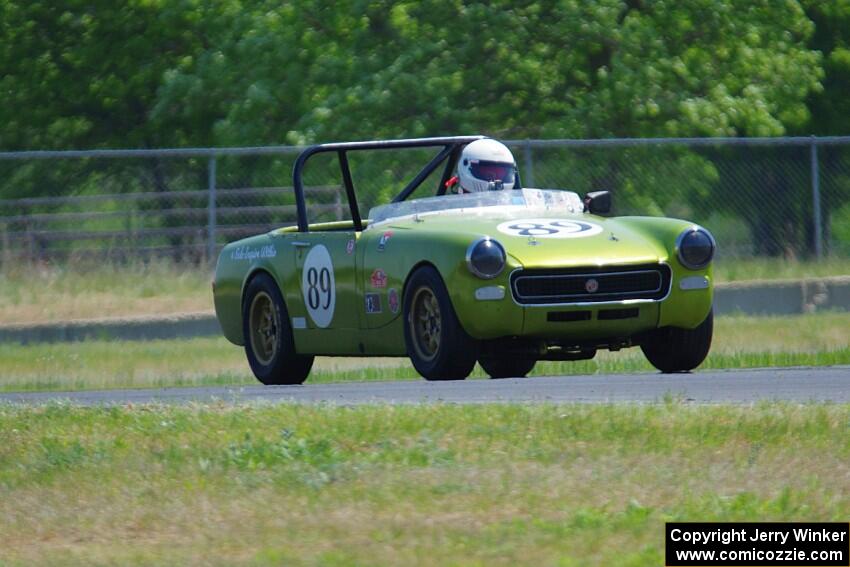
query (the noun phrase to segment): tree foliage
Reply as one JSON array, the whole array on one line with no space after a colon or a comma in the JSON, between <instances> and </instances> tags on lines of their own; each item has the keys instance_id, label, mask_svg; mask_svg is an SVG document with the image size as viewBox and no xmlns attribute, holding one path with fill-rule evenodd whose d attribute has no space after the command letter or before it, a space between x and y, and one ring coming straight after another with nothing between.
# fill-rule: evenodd
<instances>
[{"instance_id":1,"label":"tree foliage","mask_svg":"<svg viewBox=\"0 0 850 567\"><path fill-rule=\"evenodd\" d=\"M813 90L810 94L807 103L811 113L811 120L795 129L798 133L820 135L846 135L850 130L850 99L847 95L850 90L850 0L835 0L828 2L816 0L804 0L805 12L816 27L809 41L809 47L822 54L824 74L821 88Z\"/></svg>"},{"instance_id":2,"label":"tree foliage","mask_svg":"<svg viewBox=\"0 0 850 567\"><path fill-rule=\"evenodd\" d=\"M283 4L266 0L131 0L121 3L72 0L63 3L0 0L0 56L5 103L0 111L0 147L18 149L301 143L316 140L429 135L479 131L505 137L583 137L686 135L778 135L807 128L812 103L839 113L847 103L841 91L819 90L824 66L838 87L846 77L846 26L831 26L837 13L846 17L846 1L833 3L757 0L696 0L685 3L633 0L492 2L351 0L310 0ZM841 127L819 112L816 117L831 128Z\"/></svg>"},{"instance_id":3,"label":"tree foliage","mask_svg":"<svg viewBox=\"0 0 850 567\"><path fill-rule=\"evenodd\" d=\"M0 146L4 149L59 149L105 147L156 147L173 144L175 140L151 115L165 73L205 48L203 33L192 27L203 2L191 0L132 0L117 3L106 0L70 0L66 2L1 0L0 5L0 81L4 102L0 110Z\"/></svg>"}]
</instances>

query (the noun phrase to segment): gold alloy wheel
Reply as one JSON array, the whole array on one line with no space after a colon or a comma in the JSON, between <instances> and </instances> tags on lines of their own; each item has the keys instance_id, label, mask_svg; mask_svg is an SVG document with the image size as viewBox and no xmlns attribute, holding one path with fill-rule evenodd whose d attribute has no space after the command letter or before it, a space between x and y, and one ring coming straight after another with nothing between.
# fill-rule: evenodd
<instances>
[{"instance_id":1,"label":"gold alloy wheel","mask_svg":"<svg viewBox=\"0 0 850 567\"><path fill-rule=\"evenodd\" d=\"M278 327L277 316L273 301L268 293L260 291L254 297L249 310L249 323L251 347L256 358L263 365L269 365L273 360L277 350L277 339Z\"/></svg>"},{"instance_id":2,"label":"gold alloy wheel","mask_svg":"<svg viewBox=\"0 0 850 567\"><path fill-rule=\"evenodd\" d=\"M413 345L418 356L425 361L430 361L435 358L440 345L442 324L439 303L433 291L429 288L422 286L415 291L411 304L410 324Z\"/></svg>"}]
</instances>

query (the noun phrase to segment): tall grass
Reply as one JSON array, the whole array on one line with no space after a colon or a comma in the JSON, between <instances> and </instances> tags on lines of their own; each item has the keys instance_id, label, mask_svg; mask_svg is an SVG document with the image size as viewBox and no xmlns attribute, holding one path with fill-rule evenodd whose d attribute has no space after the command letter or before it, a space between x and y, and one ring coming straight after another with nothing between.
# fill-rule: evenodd
<instances>
[{"instance_id":1,"label":"tall grass","mask_svg":"<svg viewBox=\"0 0 850 567\"><path fill-rule=\"evenodd\" d=\"M716 281L720 283L753 280L773 280L813 278L835 276L850 276L850 257L833 256L820 260L787 260L782 258L718 259L715 264L714 273Z\"/></svg>"},{"instance_id":2,"label":"tall grass","mask_svg":"<svg viewBox=\"0 0 850 567\"><path fill-rule=\"evenodd\" d=\"M87 319L107 317L132 317L150 315L166 315L185 312L208 311L213 309L210 285L212 270L205 266L176 264L166 259L148 262L133 262L125 264L106 264L84 263L37 265L0 265L0 324L25 323L45 323L73 319ZM779 259L720 259L714 268L717 282L761 279L787 279L841 275L850 275L850 258L832 258L817 262L787 261Z\"/></svg>"},{"instance_id":3,"label":"tall grass","mask_svg":"<svg viewBox=\"0 0 850 567\"><path fill-rule=\"evenodd\" d=\"M3 266L0 270L0 324L47 323L64 320L157 315L213 310L210 269L193 266L189 268L166 261L154 261L149 263L109 264L39 265Z\"/></svg>"}]
</instances>

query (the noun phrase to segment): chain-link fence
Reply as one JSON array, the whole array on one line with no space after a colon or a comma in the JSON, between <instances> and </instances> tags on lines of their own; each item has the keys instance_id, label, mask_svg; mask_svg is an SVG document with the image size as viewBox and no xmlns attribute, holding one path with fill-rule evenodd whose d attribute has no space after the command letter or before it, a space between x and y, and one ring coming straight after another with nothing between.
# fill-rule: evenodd
<instances>
[{"instance_id":1,"label":"chain-link fence","mask_svg":"<svg viewBox=\"0 0 850 567\"><path fill-rule=\"evenodd\" d=\"M4 263L18 259L70 261L85 257L120 260L166 256L182 261L208 262L226 242L297 222L291 170L300 147L180 150L0 153L0 252ZM525 187L564 188L582 193L606 188L614 193L614 214L662 215L689 219L708 227L716 236L721 257L777 257L809 259L850 255L850 137L832 138L556 140L510 141ZM348 154L361 211L390 200L433 156L437 150L354 152ZM349 214L336 154L321 154L309 160L304 177L309 222L347 219ZM433 195L438 182L438 171L411 198Z\"/></svg>"}]
</instances>

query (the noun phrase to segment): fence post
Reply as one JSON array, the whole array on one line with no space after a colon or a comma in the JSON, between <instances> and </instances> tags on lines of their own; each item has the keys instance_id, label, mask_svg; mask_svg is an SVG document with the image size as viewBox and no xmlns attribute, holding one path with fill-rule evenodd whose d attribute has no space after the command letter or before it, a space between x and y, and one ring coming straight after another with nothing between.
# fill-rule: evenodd
<instances>
[{"instance_id":1,"label":"fence post","mask_svg":"<svg viewBox=\"0 0 850 567\"><path fill-rule=\"evenodd\" d=\"M811 167L812 201L814 226L814 245L816 258L820 260L823 254L822 237L822 225L820 195L819 170L817 143L817 138L812 135L810 147Z\"/></svg>"},{"instance_id":2,"label":"fence post","mask_svg":"<svg viewBox=\"0 0 850 567\"><path fill-rule=\"evenodd\" d=\"M522 179L523 185L529 187L535 187L534 176L532 152L530 141L526 139L523 147L524 151L524 169L523 173L524 179Z\"/></svg>"},{"instance_id":3,"label":"fence post","mask_svg":"<svg viewBox=\"0 0 850 567\"><path fill-rule=\"evenodd\" d=\"M132 229L132 218L133 212L131 208L126 211L125 224L127 245L124 252L121 256L121 260L124 262L129 262L131 257L133 247L139 248L139 242L133 238ZM138 250L133 251L138 255Z\"/></svg>"},{"instance_id":4,"label":"fence post","mask_svg":"<svg viewBox=\"0 0 850 567\"><path fill-rule=\"evenodd\" d=\"M30 219L28 219L25 226L27 246L28 261L31 265L36 261L35 252L36 247L35 244L35 238L33 225L33 221Z\"/></svg>"},{"instance_id":5,"label":"fence post","mask_svg":"<svg viewBox=\"0 0 850 567\"><path fill-rule=\"evenodd\" d=\"M208 262L213 263L216 257L216 163L216 159L214 155L209 158L208 165L208 232L207 236L208 254Z\"/></svg>"},{"instance_id":6,"label":"fence post","mask_svg":"<svg viewBox=\"0 0 850 567\"><path fill-rule=\"evenodd\" d=\"M9 243L9 229L7 223L2 223L0 226L0 245L2 245L2 255L0 255L0 265L7 268L11 263L11 251Z\"/></svg>"}]
</instances>

